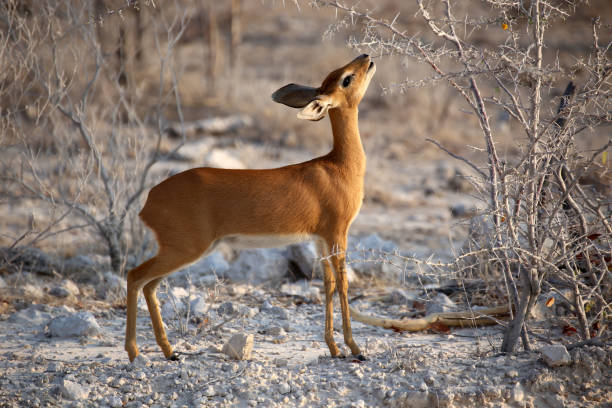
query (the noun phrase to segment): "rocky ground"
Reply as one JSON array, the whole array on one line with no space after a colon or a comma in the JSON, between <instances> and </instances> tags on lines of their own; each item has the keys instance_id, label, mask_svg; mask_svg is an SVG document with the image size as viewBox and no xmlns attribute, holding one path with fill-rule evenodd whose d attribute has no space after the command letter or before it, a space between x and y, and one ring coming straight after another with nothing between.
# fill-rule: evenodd
<instances>
[{"instance_id":1,"label":"rocky ground","mask_svg":"<svg viewBox=\"0 0 612 408\"><path fill-rule=\"evenodd\" d=\"M135 407L249 406L360 407L385 406L420 407L577 407L610 406L612 395L612 347L579 346L569 350L560 344L578 341L565 336L559 326L560 310L539 309L542 318L531 326L537 351L505 355L498 353L502 332L500 326L455 330L451 332L397 333L353 322L353 333L368 360L330 358L323 336L322 282L318 279L296 281L276 276L283 284L269 282L276 270L286 270L288 260L296 264L312 255L309 245L299 245L285 250L245 251L229 261L219 252L171 278L159 291L161 309L170 339L181 357L179 362L165 360L154 339L145 302L139 298L138 337L141 354L131 365L123 349L125 317L125 282L111 273L93 273L73 281L61 275L46 277L22 271L7 275L0 281L0 406ZM443 280L422 287L410 272L402 285L373 284L365 271L377 269L378 274L391 273L379 264L358 261L353 254L351 293L354 307L372 314L399 317L414 315L414 309L429 312L454 309L454 301L444 294ZM356 247L365 245L391 251L393 242L371 235L352 239ZM340 310L336 303L336 340L342 345ZM250 283L241 283L236 271L243 271ZM84 256L71 261L84 268Z\"/></svg>"}]
</instances>

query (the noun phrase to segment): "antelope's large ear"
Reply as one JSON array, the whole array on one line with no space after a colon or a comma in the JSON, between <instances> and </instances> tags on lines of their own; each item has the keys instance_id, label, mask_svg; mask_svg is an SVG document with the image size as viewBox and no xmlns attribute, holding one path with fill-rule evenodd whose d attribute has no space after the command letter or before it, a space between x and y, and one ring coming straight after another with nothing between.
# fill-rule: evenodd
<instances>
[{"instance_id":1,"label":"antelope's large ear","mask_svg":"<svg viewBox=\"0 0 612 408\"><path fill-rule=\"evenodd\" d=\"M306 86L291 83L281 88L272 94L272 99L276 102L295 108L302 108L309 104L312 100L316 98L318 94L318 89Z\"/></svg>"},{"instance_id":2,"label":"antelope's large ear","mask_svg":"<svg viewBox=\"0 0 612 408\"><path fill-rule=\"evenodd\" d=\"M320 95L305 106L296 116L300 119L304 119L314 121L318 121L324 118L328 111L332 106L330 98L324 95Z\"/></svg>"}]
</instances>

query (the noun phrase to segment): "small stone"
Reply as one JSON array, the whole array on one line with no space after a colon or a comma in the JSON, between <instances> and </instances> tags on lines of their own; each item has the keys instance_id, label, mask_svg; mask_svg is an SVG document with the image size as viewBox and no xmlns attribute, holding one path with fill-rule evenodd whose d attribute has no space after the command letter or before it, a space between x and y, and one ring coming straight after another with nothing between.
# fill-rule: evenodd
<instances>
[{"instance_id":1,"label":"small stone","mask_svg":"<svg viewBox=\"0 0 612 408\"><path fill-rule=\"evenodd\" d=\"M442 313L454 311L456 309L456 305L449 297L442 293L438 293L437 295L430 300L426 302L426 313L427 315L435 313Z\"/></svg>"},{"instance_id":2,"label":"small stone","mask_svg":"<svg viewBox=\"0 0 612 408\"><path fill-rule=\"evenodd\" d=\"M270 308L265 310L268 313L276 316L278 319L283 320L288 320L289 318L289 314L287 310L283 308L276 306L274 306Z\"/></svg>"},{"instance_id":3,"label":"small stone","mask_svg":"<svg viewBox=\"0 0 612 408\"><path fill-rule=\"evenodd\" d=\"M113 395L107 398L107 404L112 408L118 408L122 407L122 403L121 399L117 396L115 395Z\"/></svg>"},{"instance_id":4,"label":"small stone","mask_svg":"<svg viewBox=\"0 0 612 408\"><path fill-rule=\"evenodd\" d=\"M137 368L144 368L150 366L151 364L150 360L145 356L143 354L139 354L133 361L132 363L132 367Z\"/></svg>"},{"instance_id":5,"label":"small stone","mask_svg":"<svg viewBox=\"0 0 612 408\"><path fill-rule=\"evenodd\" d=\"M201 296L196 297L190 301L190 313L195 316L201 316L205 314L208 310L209 308L205 298Z\"/></svg>"},{"instance_id":6,"label":"small stone","mask_svg":"<svg viewBox=\"0 0 612 408\"><path fill-rule=\"evenodd\" d=\"M239 308L234 302L228 301L223 303L217 308L217 313L221 315L231 315L229 316L239 313Z\"/></svg>"},{"instance_id":7,"label":"small stone","mask_svg":"<svg viewBox=\"0 0 612 408\"><path fill-rule=\"evenodd\" d=\"M226 273L227 278L234 282L255 284L259 284L270 281L277 281L282 279L286 274L289 269L289 261L285 255L286 251L276 248L269 249L247 250L240 251L237 257L232 263L229 269Z\"/></svg>"},{"instance_id":8,"label":"small stone","mask_svg":"<svg viewBox=\"0 0 612 408\"><path fill-rule=\"evenodd\" d=\"M283 382L279 384L279 393L283 395L291 392L291 388L289 384L285 382Z\"/></svg>"},{"instance_id":9,"label":"small stone","mask_svg":"<svg viewBox=\"0 0 612 408\"><path fill-rule=\"evenodd\" d=\"M462 203L458 203L450 206L450 210L452 217L457 218L469 217L474 215L477 213L477 209L475 207L471 206L466 206L466 205Z\"/></svg>"},{"instance_id":10,"label":"small stone","mask_svg":"<svg viewBox=\"0 0 612 408\"><path fill-rule=\"evenodd\" d=\"M208 397L213 397L218 394L217 393L215 389L212 385L209 385L205 391L204 390L204 395Z\"/></svg>"},{"instance_id":11,"label":"small stone","mask_svg":"<svg viewBox=\"0 0 612 408\"><path fill-rule=\"evenodd\" d=\"M44 296L43 290L40 286L31 284L25 284L21 289L21 291L24 296L36 298L40 298Z\"/></svg>"},{"instance_id":12,"label":"small stone","mask_svg":"<svg viewBox=\"0 0 612 408\"><path fill-rule=\"evenodd\" d=\"M418 297L417 293L413 292L400 288L394 288L389 295L389 299L392 304L400 305L415 301Z\"/></svg>"},{"instance_id":13,"label":"small stone","mask_svg":"<svg viewBox=\"0 0 612 408\"><path fill-rule=\"evenodd\" d=\"M246 360L250 359L254 343L254 336L251 334L247 335L242 333L239 333L232 336L228 342L223 346L222 352L226 354L232 358L239 360Z\"/></svg>"},{"instance_id":14,"label":"small stone","mask_svg":"<svg viewBox=\"0 0 612 408\"><path fill-rule=\"evenodd\" d=\"M51 362L47 367L47 372L59 372L62 370L63 366L61 362Z\"/></svg>"},{"instance_id":15,"label":"small stone","mask_svg":"<svg viewBox=\"0 0 612 408\"><path fill-rule=\"evenodd\" d=\"M287 367L288 365L288 360L284 358L277 358L273 360L276 367Z\"/></svg>"},{"instance_id":16,"label":"small stone","mask_svg":"<svg viewBox=\"0 0 612 408\"><path fill-rule=\"evenodd\" d=\"M39 310L38 305L31 305L27 308L19 311L12 314L9 318L9 322L13 323L17 323L21 325L42 325L47 322L51 319L51 314L47 312Z\"/></svg>"},{"instance_id":17,"label":"small stone","mask_svg":"<svg viewBox=\"0 0 612 408\"><path fill-rule=\"evenodd\" d=\"M523 388L520 383L516 382L511 391L511 397L512 401L518 404L522 402L523 401L525 397L525 393Z\"/></svg>"},{"instance_id":18,"label":"small stone","mask_svg":"<svg viewBox=\"0 0 612 408\"><path fill-rule=\"evenodd\" d=\"M102 299L109 300L117 300L124 299L127 293L126 284L126 279L119 276L113 273L109 272L105 272L101 277L100 283L96 286L96 296Z\"/></svg>"},{"instance_id":19,"label":"small stone","mask_svg":"<svg viewBox=\"0 0 612 408\"><path fill-rule=\"evenodd\" d=\"M310 301L320 301L320 291L318 287L311 285L309 281L303 280L295 283L286 283L281 286L280 291L284 294L301 297L306 299Z\"/></svg>"},{"instance_id":20,"label":"small stone","mask_svg":"<svg viewBox=\"0 0 612 408\"><path fill-rule=\"evenodd\" d=\"M519 374L517 370L509 370L506 374L507 377L512 378L516 378L520 375Z\"/></svg>"},{"instance_id":21,"label":"small stone","mask_svg":"<svg viewBox=\"0 0 612 408\"><path fill-rule=\"evenodd\" d=\"M277 337L281 336L285 336L286 334L285 330L282 327L274 326L265 330L265 333L268 335Z\"/></svg>"},{"instance_id":22,"label":"small stone","mask_svg":"<svg viewBox=\"0 0 612 408\"><path fill-rule=\"evenodd\" d=\"M310 279L322 276L320 257L316 250L314 243L311 241L301 243L292 245L287 249L289 259L295 263L299 269L300 272L305 278Z\"/></svg>"},{"instance_id":23,"label":"small stone","mask_svg":"<svg viewBox=\"0 0 612 408\"><path fill-rule=\"evenodd\" d=\"M66 279L58 285L54 286L48 293L52 295L61 298L65 298L71 296L78 296L80 292L79 287L75 283L70 280Z\"/></svg>"},{"instance_id":24,"label":"small stone","mask_svg":"<svg viewBox=\"0 0 612 408\"><path fill-rule=\"evenodd\" d=\"M0 288L3 288L7 286L5 281L0 275Z\"/></svg>"},{"instance_id":25,"label":"small stone","mask_svg":"<svg viewBox=\"0 0 612 408\"><path fill-rule=\"evenodd\" d=\"M72 315L58 317L53 319L48 323L49 333L51 337L58 337L62 338L71 337L76 337L95 336L100 334L101 330L94 316L89 312L79 312Z\"/></svg>"},{"instance_id":26,"label":"small stone","mask_svg":"<svg viewBox=\"0 0 612 408\"><path fill-rule=\"evenodd\" d=\"M567 365L571 364L571 357L567 350L565 346L561 345L547 345L540 348L540 352L544 360L549 367L555 367Z\"/></svg>"},{"instance_id":27,"label":"small stone","mask_svg":"<svg viewBox=\"0 0 612 408\"><path fill-rule=\"evenodd\" d=\"M79 401L83 401L88 397L90 392L88 387L83 386L75 382L68 380L64 380L61 389L61 395L65 398L70 400Z\"/></svg>"}]
</instances>

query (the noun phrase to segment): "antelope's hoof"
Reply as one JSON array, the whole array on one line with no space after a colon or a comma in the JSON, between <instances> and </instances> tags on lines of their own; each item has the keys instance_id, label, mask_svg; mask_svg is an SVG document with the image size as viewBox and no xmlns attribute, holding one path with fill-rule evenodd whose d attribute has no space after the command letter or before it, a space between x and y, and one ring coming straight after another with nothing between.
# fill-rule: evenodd
<instances>
[{"instance_id":1,"label":"antelope's hoof","mask_svg":"<svg viewBox=\"0 0 612 408\"><path fill-rule=\"evenodd\" d=\"M180 358L178 354L173 352L167 359L170 361L180 361Z\"/></svg>"},{"instance_id":2,"label":"antelope's hoof","mask_svg":"<svg viewBox=\"0 0 612 408\"><path fill-rule=\"evenodd\" d=\"M358 355L354 355L353 358L359 361L367 361L367 358L362 354L356 354Z\"/></svg>"}]
</instances>

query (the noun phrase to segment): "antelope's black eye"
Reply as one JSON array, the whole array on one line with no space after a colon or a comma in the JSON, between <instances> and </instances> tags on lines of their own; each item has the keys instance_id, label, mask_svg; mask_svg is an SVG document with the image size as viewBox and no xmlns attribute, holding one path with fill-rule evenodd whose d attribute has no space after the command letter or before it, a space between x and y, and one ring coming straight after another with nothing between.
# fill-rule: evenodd
<instances>
[{"instance_id":1,"label":"antelope's black eye","mask_svg":"<svg viewBox=\"0 0 612 408\"><path fill-rule=\"evenodd\" d=\"M348 75L348 76L344 78L342 86L345 87L345 88L349 86L353 78L353 75Z\"/></svg>"}]
</instances>

